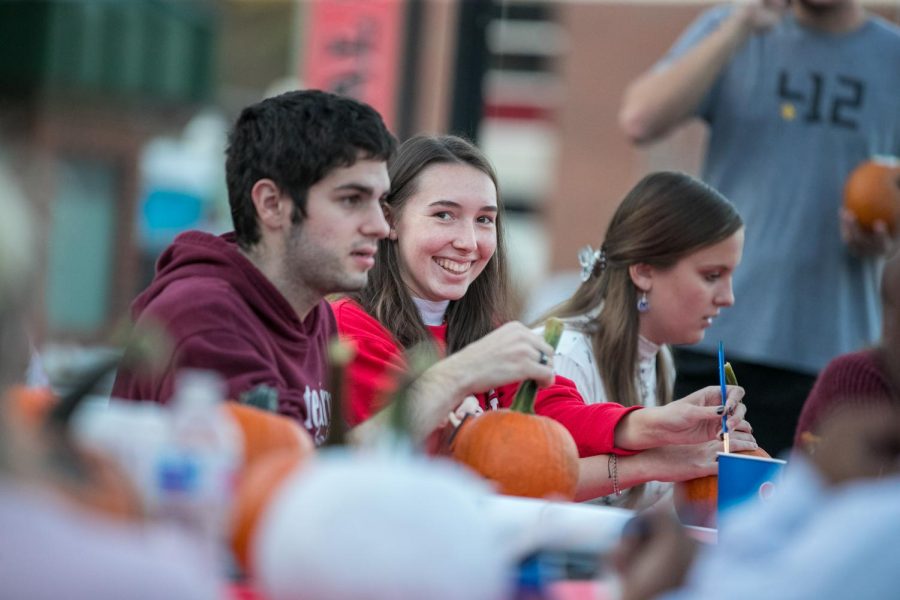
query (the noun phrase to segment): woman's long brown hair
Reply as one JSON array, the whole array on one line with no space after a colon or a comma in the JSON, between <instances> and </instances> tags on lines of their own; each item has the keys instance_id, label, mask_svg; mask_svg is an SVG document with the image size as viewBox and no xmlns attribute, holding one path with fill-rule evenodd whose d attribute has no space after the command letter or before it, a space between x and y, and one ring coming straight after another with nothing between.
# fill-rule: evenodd
<instances>
[{"instance_id":1,"label":"woman's long brown hair","mask_svg":"<svg viewBox=\"0 0 900 600\"><path fill-rule=\"evenodd\" d=\"M625 196L609 224L602 247L606 256L605 268L598 262L588 280L582 283L571 298L550 311L542 320L550 316L565 318L587 315L602 306L598 316L587 320L583 330L590 336L595 358L608 400L628 406L642 404L637 388L639 322L636 288L628 272L631 265L644 263L659 269L670 268L687 255L728 238L743 226L742 219L730 202L710 186L686 174L678 172L658 172L647 175ZM671 401L674 382L670 381L664 352L657 355L657 397L661 405Z\"/></svg>"}]
</instances>

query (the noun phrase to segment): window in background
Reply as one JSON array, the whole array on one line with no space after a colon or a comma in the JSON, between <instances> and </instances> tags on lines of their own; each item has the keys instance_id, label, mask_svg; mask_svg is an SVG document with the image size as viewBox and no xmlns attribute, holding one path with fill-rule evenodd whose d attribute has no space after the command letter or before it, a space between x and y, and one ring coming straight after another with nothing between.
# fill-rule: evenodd
<instances>
[{"instance_id":1,"label":"window in background","mask_svg":"<svg viewBox=\"0 0 900 600\"><path fill-rule=\"evenodd\" d=\"M108 313L115 238L117 173L113 165L105 162L76 159L62 159L60 163L57 193L51 208L47 282L46 291L47 320L51 331L65 333L92 333L105 324Z\"/></svg>"}]
</instances>

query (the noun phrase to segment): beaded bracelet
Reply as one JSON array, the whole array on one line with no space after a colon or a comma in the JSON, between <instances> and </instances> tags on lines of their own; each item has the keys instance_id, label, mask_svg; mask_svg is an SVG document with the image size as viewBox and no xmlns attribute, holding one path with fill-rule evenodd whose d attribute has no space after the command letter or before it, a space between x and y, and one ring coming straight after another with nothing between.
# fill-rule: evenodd
<instances>
[{"instance_id":1,"label":"beaded bracelet","mask_svg":"<svg viewBox=\"0 0 900 600\"><path fill-rule=\"evenodd\" d=\"M613 481L613 493L617 496L622 496L622 491L619 485L619 482L617 468L617 455L611 453L608 460L608 477Z\"/></svg>"}]
</instances>

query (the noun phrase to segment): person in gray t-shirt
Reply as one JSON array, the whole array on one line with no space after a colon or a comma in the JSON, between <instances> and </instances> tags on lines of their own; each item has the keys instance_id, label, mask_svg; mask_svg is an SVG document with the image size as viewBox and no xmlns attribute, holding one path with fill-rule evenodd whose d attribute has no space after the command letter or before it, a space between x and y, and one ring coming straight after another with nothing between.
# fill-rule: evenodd
<instances>
[{"instance_id":1,"label":"person in gray t-shirt","mask_svg":"<svg viewBox=\"0 0 900 600\"><path fill-rule=\"evenodd\" d=\"M895 242L884 222L867 232L842 207L842 188L850 171L872 155L900 155L900 28L864 12L857 0L796 0L788 9L781 0L755 1L748 4L712 8L699 17L658 64L631 84L625 95L619 122L636 144L656 140L693 115L708 123L710 135L702 178L729 197L746 220L745 260L734 281L736 304L729 314L715 323L696 353L676 352L679 380L675 394L717 381L715 346L721 340L747 394L748 408L759 444L774 455L789 447L801 406L818 372L831 358L873 343L880 329L877 287L882 259Z\"/></svg>"}]
</instances>

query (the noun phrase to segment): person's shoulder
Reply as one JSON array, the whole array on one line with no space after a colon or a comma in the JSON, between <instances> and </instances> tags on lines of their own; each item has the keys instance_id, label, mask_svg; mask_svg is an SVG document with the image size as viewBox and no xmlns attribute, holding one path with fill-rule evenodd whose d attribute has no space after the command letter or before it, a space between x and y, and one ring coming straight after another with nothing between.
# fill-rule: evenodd
<instances>
[{"instance_id":1,"label":"person's shoulder","mask_svg":"<svg viewBox=\"0 0 900 600\"><path fill-rule=\"evenodd\" d=\"M371 324L378 321L366 312L362 306L352 298L346 297L342 297L338 299L329 300L329 304L335 316L339 328L343 328L346 326L358 326L364 324Z\"/></svg>"},{"instance_id":2,"label":"person's shoulder","mask_svg":"<svg viewBox=\"0 0 900 600\"><path fill-rule=\"evenodd\" d=\"M253 312L242 297L228 282L216 277L197 276L181 279L170 283L143 308L138 318L139 322L156 322L164 325L172 332L177 332L177 338L184 338L213 329L244 329L249 323L254 322Z\"/></svg>"},{"instance_id":3,"label":"person's shoulder","mask_svg":"<svg viewBox=\"0 0 900 600\"><path fill-rule=\"evenodd\" d=\"M177 313L186 312L192 312L203 309L210 309L215 307L232 306L239 300L240 296L233 286L221 277L198 275L183 278L170 283L154 298L148 303L146 311L163 308Z\"/></svg>"},{"instance_id":4,"label":"person's shoulder","mask_svg":"<svg viewBox=\"0 0 900 600\"><path fill-rule=\"evenodd\" d=\"M336 316L340 315L345 316L355 316L359 314L366 314L363 308L358 302L351 298L346 296L342 296L334 299L329 299L329 303Z\"/></svg>"},{"instance_id":5,"label":"person's shoulder","mask_svg":"<svg viewBox=\"0 0 900 600\"><path fill-rule=\"evenodd\" d=\"M352 335L356 336L365 334L391 337L386 329L376 318L371 315L356 301L348 297L330 301L331 310L333 310L339 332L343 335Z\"/></svg>"},{"instance_id":6,"label":"person's shoulder","mask_svg":"<svg viewBox=\"0 0 900 600\"><path fill-rule=\"evenodd\" d=\"M876 34L891 39L895 42L900 43L900 25L877 15L869 13L867 16L867 24L870 30Z\"/></svg>"},{"instance_id":7,"label":"person's shoulder","mask_svg":"<svg viewBox=\"0 0 900 600\"><path fill-rule=\"evenodd\" d=\"M706 8L700 12L694 21L694 27L709 28L717 27L724 21L730 17L735 9L734 4L720 4Z\"/></svg>"}]
</instances>

